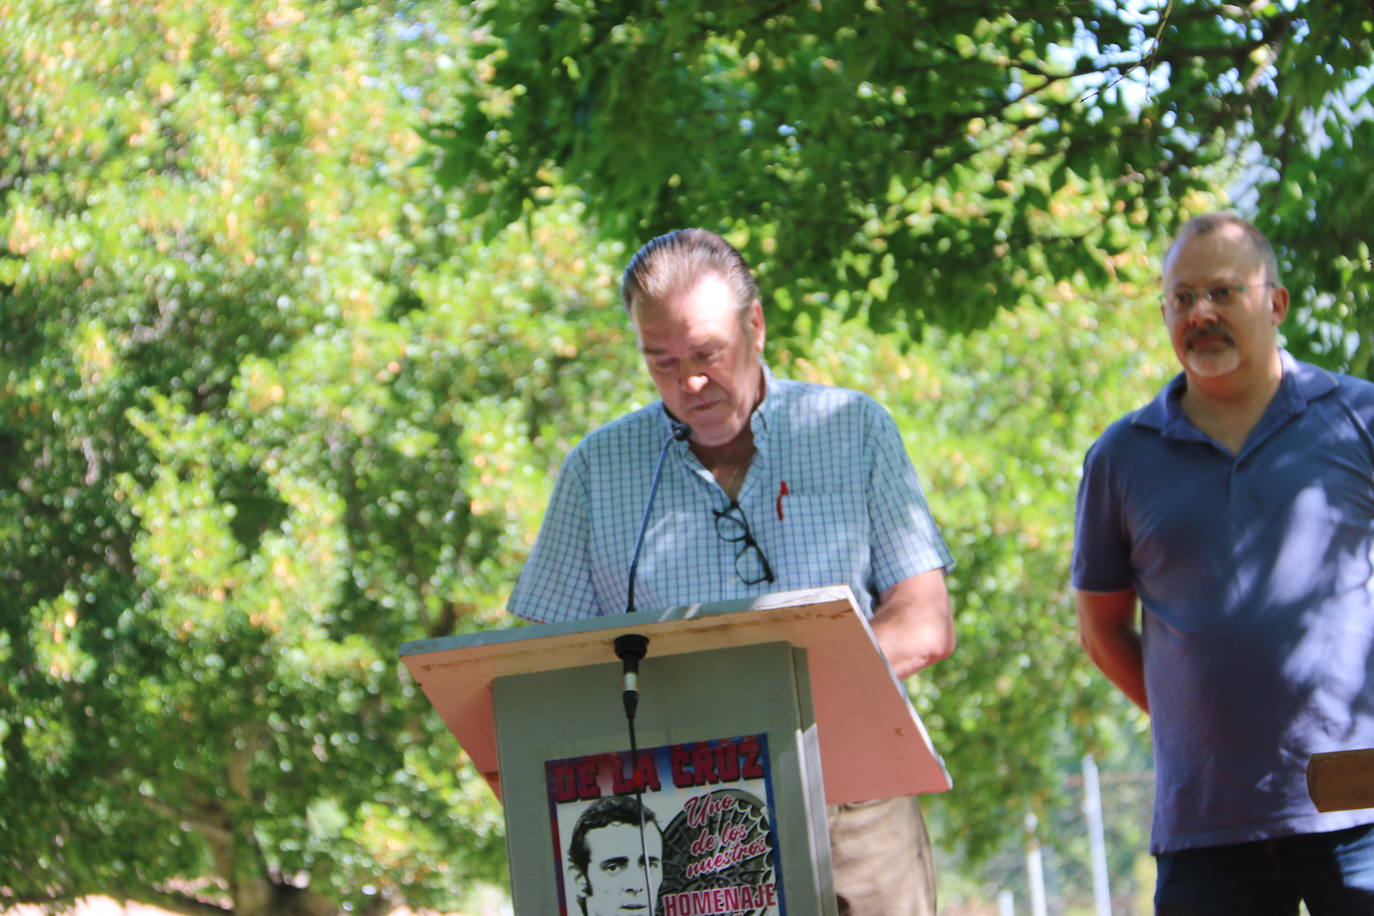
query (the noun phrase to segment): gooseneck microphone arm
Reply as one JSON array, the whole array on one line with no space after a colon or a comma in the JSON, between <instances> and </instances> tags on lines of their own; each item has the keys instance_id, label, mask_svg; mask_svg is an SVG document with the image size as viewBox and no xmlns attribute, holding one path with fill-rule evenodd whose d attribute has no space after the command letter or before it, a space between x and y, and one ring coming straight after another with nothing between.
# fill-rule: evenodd
<instances>
[{"instance_id":1,"label":"gooseneck microphone arm","mask_svg":"<svg viewBox=\"0 0 1374 916\"><path fill-rule=\"evenodd\" d=\"M634 596L637 569L656 493L659 486L668 449L673 441L685 441L691 435L691 427L671 420L673 424L672 432L666 437L660 450L655 468L633 551L628 576L627 601L626 613L632 613L636 611Z\"/></svg>"},{"instance_id":2,"label":"gooseneck microphone arm","mask_svg":"<svg viewBox=\"0 0 1374 916\"><path fill-rule=\"evenodd\" d=\"M637 569L655 497L661 478L668 449L674 441L685 441L690 436L691 428L687 425L673 421L672 431L665 439L658 456L629 568L626 613L636 612L634 597ZM616 638L614 645L617 656L622 660L624 681L623 701L628 722L632 725L638 701L638 664L647 652L648 638L637 634L627 634Z\"/></svg>"}]
</instances>

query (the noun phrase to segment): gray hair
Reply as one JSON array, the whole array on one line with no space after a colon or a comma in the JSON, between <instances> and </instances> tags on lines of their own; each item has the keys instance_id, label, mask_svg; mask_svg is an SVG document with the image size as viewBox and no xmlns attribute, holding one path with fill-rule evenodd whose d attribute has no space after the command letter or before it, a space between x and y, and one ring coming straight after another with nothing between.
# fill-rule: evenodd
<instances>
[{"instance_id":1,"label":"gray hair","mask_svg":"<svg viewBox=\"0 0 1374 916\"><path fill-rule=\"evenodd\" d=\"M624 271L622 282L622 297L626 311L632 311L637 303L656 305L675 295L687 291L706 274L715 274L728 285L742 315L758 297L758 289L750 268L740 252L719 235L704 229L690 228L676 230L651 239L638 250Z\"/></svg>"}]
</instances>

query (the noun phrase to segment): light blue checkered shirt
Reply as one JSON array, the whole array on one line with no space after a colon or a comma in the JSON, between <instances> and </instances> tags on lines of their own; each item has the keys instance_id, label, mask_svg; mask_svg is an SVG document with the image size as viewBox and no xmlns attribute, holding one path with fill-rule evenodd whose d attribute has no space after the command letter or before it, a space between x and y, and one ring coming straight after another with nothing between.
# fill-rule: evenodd
<instances>
[{"instance_id":1,"label":"light blue checkered shirt","mask_svg":"<svg viewBox=\"0 0 1374 916\"><path fill-rule=\"evenodd\" d=\"M683 441L671 444L650 520L636 579L636 608L651 609L740 598L781 591L847 584L868 617L880 592L913 575L952 564L950 554L930 514L916 474L889 414L869 397L856 391L777 379L765 368L766 397L750 418L756 450L738 498L752 533L772 566L776 581L745 585L736 569L740 545L719 537L712 510L724 510L731 500ZM630 560L659 450L673 426L659 401L588 434L565 460L533 550L512 594L507 610L521 617L545 622L625 611Z\"/></svg>"}]
</instances>

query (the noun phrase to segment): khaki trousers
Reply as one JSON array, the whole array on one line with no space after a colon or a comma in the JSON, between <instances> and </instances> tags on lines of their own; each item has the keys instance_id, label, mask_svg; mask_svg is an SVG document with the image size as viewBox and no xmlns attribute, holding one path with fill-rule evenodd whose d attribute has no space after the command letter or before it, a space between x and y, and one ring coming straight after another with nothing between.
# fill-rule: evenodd
<instances>
[{"instance_id":1,"label":"khaki trousers","mask_svg":"<svg viewBox=\"0 0 1374 916\"><path fill-rule=\"evenodd\" d=\"M936 916L936 894L933 852L917 799L913 796L827 807L835 888L840 916Z\"/></svg>"}]
</instances>

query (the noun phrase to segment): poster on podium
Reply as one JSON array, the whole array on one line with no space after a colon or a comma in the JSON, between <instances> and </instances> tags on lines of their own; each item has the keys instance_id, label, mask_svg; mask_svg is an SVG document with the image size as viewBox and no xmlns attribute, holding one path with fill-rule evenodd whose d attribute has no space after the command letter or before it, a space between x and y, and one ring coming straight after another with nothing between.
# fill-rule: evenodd
<instances>
[{"instance_id":1,"label":"poster on podium","mask_svg":"<svg viewBox=\"0 0 1374 916\"><path fill-rule=\"evenodd\" d=\"M783 916L786 912L779 866L772 783L765 735L749 735L639 749L634 758L627 749L545 762L548 796L562 916L716 916Z\"/></svg>"}]
</instances>

